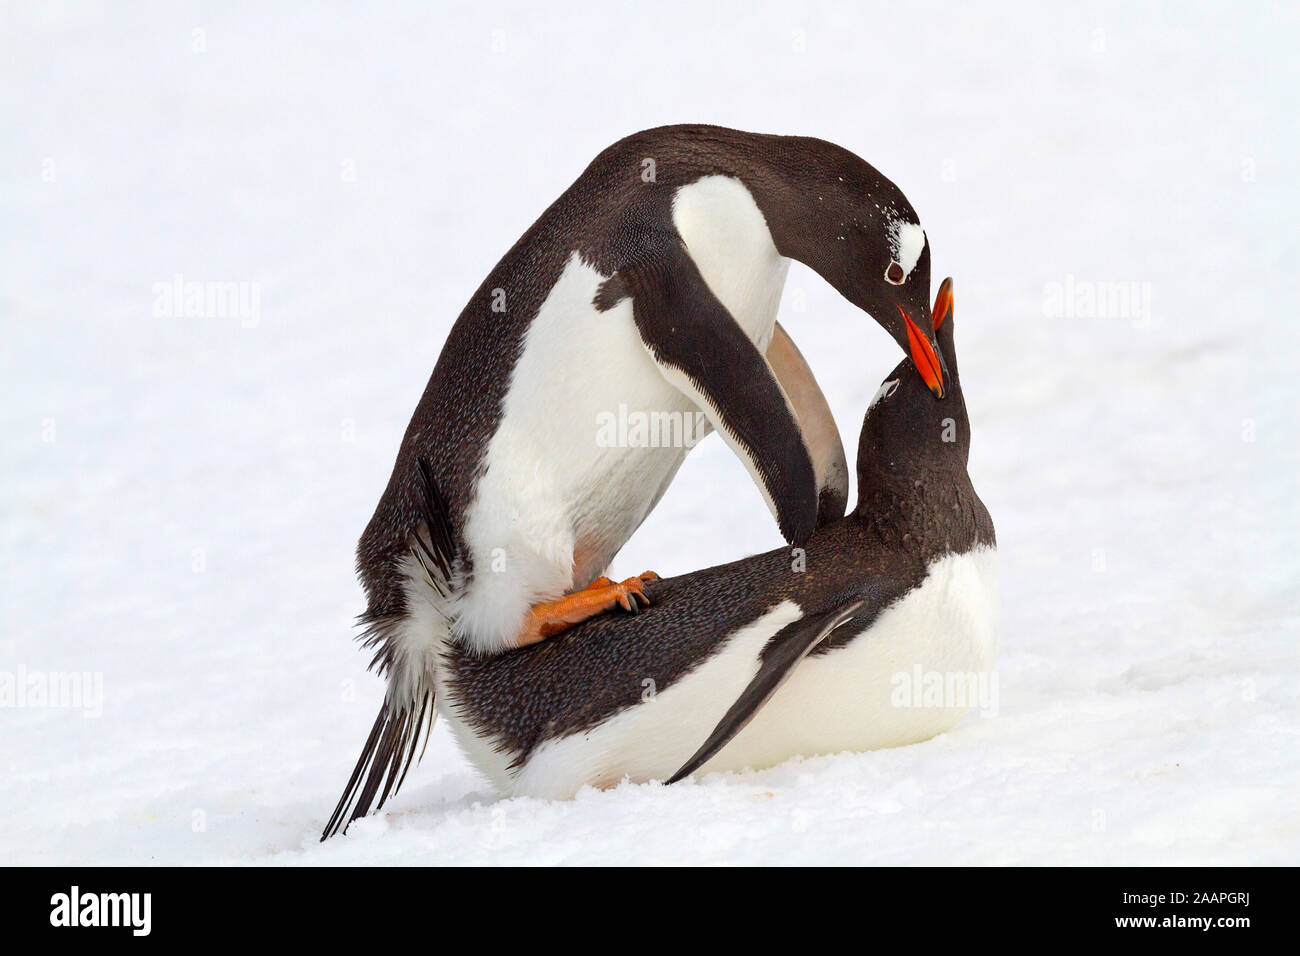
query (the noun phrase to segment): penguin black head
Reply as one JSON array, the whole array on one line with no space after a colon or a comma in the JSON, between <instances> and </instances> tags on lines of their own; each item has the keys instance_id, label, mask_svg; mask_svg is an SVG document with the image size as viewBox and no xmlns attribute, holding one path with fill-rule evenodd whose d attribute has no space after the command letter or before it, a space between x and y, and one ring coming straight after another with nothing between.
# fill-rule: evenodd
<instances>
[{"instance_id":1,"label":"penguin black head","mask_svg":"<svg viewBox=\"0 0 1300 956\"><path fill-rule=\"evenodd\" d=\"M929 323L930 255L929 241L910 202L895 184L855 154L830 142L802 137L774 137L770 159L780 174L780 183L758 191L778 251L811 267L851 302L872 316L899 344L933 394L942 399L949 387L948 375Z\"/></svg>"},{"instance_id":2,"label":"penguin black head","mask_svg":"<svg viewBox=\"0 0 1300 956\"><path fill-rule=\"evenodd\" d=\"M926 480L936 475L942 480L955 471L964 474L969 456L970 426L960 382L953 338L953 311L952 280L945 278L937 295L930 324L936 338L939 354L944 356L950 384L946 399L941 401L924 384L911 358L899 363L881 385L867 410L859 442L858 471L860 493L882 486Z\"/></svg>"}]
</instances>

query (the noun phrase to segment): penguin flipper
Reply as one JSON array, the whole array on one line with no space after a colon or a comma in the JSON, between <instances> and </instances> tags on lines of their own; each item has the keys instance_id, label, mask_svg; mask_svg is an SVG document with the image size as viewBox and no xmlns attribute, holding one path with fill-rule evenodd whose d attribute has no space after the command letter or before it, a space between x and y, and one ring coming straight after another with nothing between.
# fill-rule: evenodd
<instances>
[{"instance_id":1,"label":"penguin flipper","mask_svg":"<svg viewBox=\"0 0 1300 956\"><path fill-rule=\"evenodd\" d=\"M800 351L784 328L777 322L765 356L781 387L795 411L799 426L812 460L818 489L818 527L843 518L847 506L849 486L847 460L841 437L827 401L811 369Z\"/></svg>"},{"instance_id":2,"label":"penguin flipper","mask_svg":"<svg viewBox=\"0 0 1300 956\"><path fill-rule=\"evenodd\" d=\"M704 743L686 763L667 780L667 784L675 783L696 771L715 755L742 730L794 671L796 665L837 628L856 614L866 604L865 599L858 599L823 612L808 615L786 626L771 639L761 654L759 671L719 722Z\"/></svg>"},{"instance_id":3,"label":"penguin flipper","mask_svg":"<svg viewBox=\"0 0 1300 956\"><path fill-rule=\"evenodd\" d=\"M698 406L742 461L760 487L786 541L800 546L811 534L817 523L818 489L813 464L794 411L767 360L709 288L677 235L654 232L638 238L644 258L619 272L598 295L597 306L605 306L621 293L632 296L634 320L645 348L667 380Z\"/></svg>"}]
</instances>

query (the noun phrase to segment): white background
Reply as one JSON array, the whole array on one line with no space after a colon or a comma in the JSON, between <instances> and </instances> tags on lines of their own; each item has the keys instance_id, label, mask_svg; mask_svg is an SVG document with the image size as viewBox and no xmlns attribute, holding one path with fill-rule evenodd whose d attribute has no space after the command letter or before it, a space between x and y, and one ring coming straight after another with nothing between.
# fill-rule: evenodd
<instances>
[{"instance_id":1,"label":"white background","mask_svg":"<svg viewBox=\"0 0 1300 956\"><path fill-rule=\"evenodd\" d=\"M1297 556L1296 123L1300 34L1294 5L1097 6L1055 14L1034 3L991 6L639 2L621 11L482 4L457 12L381 3L289 10L278 5L9 3L0 30L1 595L0 670L102 673L103 714L35 706L0 708L0 862L142 862L1300 862ZM352 557L449 326L492 264L602 147L637 128L696 121L831 139L864 156L907 192L931 238L935 278L955 276L958 345L974 430L971 474L998 527L1004 600L999 713L909 749L819 758L667 788L629 785L562 803L497 799L438 729L423 762L384 813L323 847L316 842L372 721L383 688L350 638L363 602ZM779 545L774 524L739 464L715 436L697 449L615 570L681 572ZM781 315L828 392L852 459L864 407L898 354L884 333L803 266L794 266ZM154 284L185 280L260 283L259 319L155 316ZM1135 282L1150 310L1054 315L1051 290Z\"/></svg>"}]
</instances>

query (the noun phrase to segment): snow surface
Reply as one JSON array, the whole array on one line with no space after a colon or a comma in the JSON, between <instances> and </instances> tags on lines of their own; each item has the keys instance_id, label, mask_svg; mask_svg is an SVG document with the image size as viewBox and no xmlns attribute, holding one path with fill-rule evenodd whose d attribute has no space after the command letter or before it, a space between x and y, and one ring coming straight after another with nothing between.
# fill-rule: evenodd
<instances>
[{"instance_id":1,"label":"snow surface","mask_svg":"<svg viewBox=\"0 0 1300 956\"><path fill-rule=\"evenodd\" d=\"M74 671L103 675L102 716L73 707L0 708L0 863L479 863L483 862L1300 863L1297 449L1297 16L1295 5L1100 6L1050 13L1041 5L643 4L566 16L554 5L479 5L453 13L372 2L352 9L9 3L0 33L0 293L3 459L0 673ZM387 811L323 846L316 838L344 783L382 695L350 628L363 604L352 555L448 328L489 267L601 148L628 131L683 120L822 136L853 149L893 177L919 211L933 247L935 278L955 276L959 353L974 427L971 473L999 528L1004 609L998 713L908 749L811 759L672 787L626 785L561 803L495 798L441 729ZM615 570L680 572L776 546L777 532L742 467L715 436L698 448ZM864 408L898 357L889 339L806 268L793 267L781 317L819 374L852 454ZM259 283L257 319L156 316L155 285L175 278ZM1086 300L1103 281L1133 295L1098 308Z\"/></svg>"}]
</instances>

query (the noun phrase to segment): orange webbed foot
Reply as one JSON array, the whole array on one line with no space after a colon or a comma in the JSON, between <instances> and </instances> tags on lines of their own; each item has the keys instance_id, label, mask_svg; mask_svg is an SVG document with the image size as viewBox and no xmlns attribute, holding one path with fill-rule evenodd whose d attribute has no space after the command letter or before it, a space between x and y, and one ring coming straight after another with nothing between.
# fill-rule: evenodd
<instances>
[{"instance_id":1,"label":"orange webbed foot","mask_svg":"<svg viewBox=\"0 0 1300 956\"><path fill-rule=\"evenodd\" d=\"M656 573L648 571L617 583L602 575L586 587L554 601L536 605L530 610L525 624L516 641L516 646L526 646L556 635L585 620L618 607L627 612L634 614L651 602L644 592L644 583L660 579Z\"/></svg>"}]
</instances>

